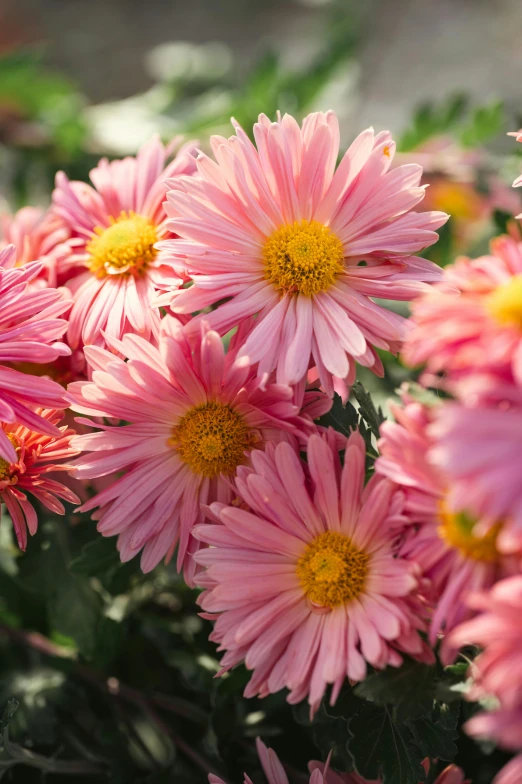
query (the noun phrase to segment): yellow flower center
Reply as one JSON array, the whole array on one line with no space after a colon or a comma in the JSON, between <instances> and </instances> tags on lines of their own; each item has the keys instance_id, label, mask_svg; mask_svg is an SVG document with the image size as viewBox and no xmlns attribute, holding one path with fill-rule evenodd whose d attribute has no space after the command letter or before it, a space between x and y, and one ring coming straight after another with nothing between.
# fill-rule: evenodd
<instances>
[{"instance_id":1,"label":"yellow flower center","mask_svg":"<svg viewBox=\"0 0 522 784\"><path fill-rule=\"evenodd\" d=\"M348 537L338 532L328 531L316 537L308 546L304 554L297 562L296 572L307 597L311 602L320 606L332 608L353 600L364 590L369 567L369 555L356 548Z\"/></svg>"},{"instance_id":2,"label":"yellow flower center","mask_svg":"<svg viewBox=\"0 0 522 784\"><path fill-rule=\"evenodd\" d=\"M488 297L487 304L487 309L490 314L500 325L507 326L513 326L522 330L522 275L516 275L507 282L501 285Z\"/></svg>"},{"instance_id":3,"label":"yellow flower center","mask_svg":"<svg viewBox=\"0 0 522 784\"><path fill-rule=\"evenodd\" d=\"M457 549L467 558L478 561L487 562L495 562L499 556L496 546L496 540L503 524L499 523L493 525L485 534L477 535L474 531L477 521L465 512L453 513L443 500L440 506L440 523L438 529L439 536L451 547Z\"/></svg>"},{"instance_id":4,"label":"yellow flower center","mask_svg":"<svg viewBox=\"0 0 522 784\"><path fill-rule=\"evenodd\" d=\"M101 278L109 275L138 274L143 272L156 255L156 251L153 246L158 240L156 227L149 218L133 213L123 211L117 219L111 218L111 225L106 228L96 227L94 231L95 235L86 246L89 257L87 264L91 272L97 277Z\"/></svg>"},{"instance_id":5,"label":"yellow flower center","mask_svg":"<svg viewBox=\"0 0 522 784\"><path fill-rule=\"evenodd\" d=\"M0 457L0 481L4 481L8 479L10 474L10 468L12 464L8 461ZM15 448L15 449L19 449L19 443L17 438L12 434L7 434L8 438Z\"/></svg>"},{"instance_id":6,"label":"yellow flower center","mask_svg":"<svg viewBox=\"0 0 522 784\"><path fill-rule=\"evenodd\" d=\"M283 293L298 293L311 297L330 288L343 270L344 249L341 240L327 227L316 221L304 221L282 226L270 235L266 241L263 250L263 256L265 264L265 276L275 288Z\"/></svg>"},{"instance_id":7,"label":"yellow flower center","mask_svg":"<svg viewBox=\"0 0 522 784\"><path fill-rule=\"evenodd\" d=\"M169 443L177 449L180 458L194 473L213 478L219 474L232 475L237 466L245 462L245 450L251 449L257 439L256 434L249 430L242 417L228 406L215 401L211 401L188 411L179 421L178 425L173 430L173 435Z\"/></svg>"}]
</instances>

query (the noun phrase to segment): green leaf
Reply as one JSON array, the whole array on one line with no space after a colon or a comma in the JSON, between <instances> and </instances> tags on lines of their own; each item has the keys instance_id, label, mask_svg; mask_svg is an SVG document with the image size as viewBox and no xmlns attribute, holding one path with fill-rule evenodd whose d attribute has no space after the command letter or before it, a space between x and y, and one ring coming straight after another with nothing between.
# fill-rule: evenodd
<instances>
[{"instance_id":1,"label":"green leaf","mask_svg":"<svg viewBox=\"0 0 522 784\"><path fill-rule=\"evenodd\" d=\"M86 544L79 555L70 562L69 567L70 571L74 574L89 577L96 576L100 576L114 567L119 565L120 561L119 555L113 538L108 538L98 535L96 538Z\"/></svg>"},{"instance_id":2,"label":"green leaf","mask_svg":"<svg viewBox=\"0 0 522 784\"><path fill-rule=\"evenodd\" d=\"M404 389L413 400L429 407L440 405L443 401L445 397L439 390L435 391L422 387L421 385L415 382L409 382L403 385L402 389L396 391L399 393Z\"/></svg>"},{"instance_id":3,"label":"green leaf","mask_svg":"<svg viewBox=\"0 0 522 784\"><path fill-rule=\"evenodd\" d=\"M382 775L384 784L417 784L426 780L426 775L421 763L425 756L414 740L410 731L406 726L395 721L389 708L366 702L358 714L349 724L350 738L348 748L358 773L366 779L375 779Z\"/></svg>"},{"instance_id":4,"label":"green leaf","mask_svg":"<svg viewBox=\"0 0 522 784\"><path fill-rule=\"evenodd\" d=\"M346 406L343 405L341 397L335 393L332 406L329 412L318 419L318 424L324 427L332 427L339 432L348 437L351 432L358 429L360 418L354 406L348 402Z\"/></svg>"},{"instance_id":5,"label":"green leaf","mask_svg":"<svg viewBox=\"0 0 522 784\"><path fill-rule=\"evenodd\" d=\"M431 666L408 659L400 668L388 667L383 671L372 674L356 686L354 690L356 695L369 700L381 706L388 706L392 711L395 720L401 722L407 719L412 719L427 713L432 709L437 675L435 668Z\"/></svg>"},{"instance_id":6,"label":"green leaf","mask_svg":"<svg viewBox=\"0 0 522 784\"><path fill-rule=\"evenodd\" d=\"M0 721L0 749L3 748L4 737L7 729L19 706L19 704L17 700L11 697L7 702L3 712L2 718Z\"/></svg>"},{"instance_id":7,"label":"green leaf","mask_svg":"<svg viewBox=\"0 0 522 784\"><path fill-rule=\"evenodd\" d=\"M505 121L504 106L502 101L495 101L490 104L476 109L468 125L461 131L460 138L462 146L473 148L481 145L488 141L498 134L503 128Z\"/></svg>"},{"instance_id":8,"label":"green leaf","mask_svg":"<svg viewBox=\"0 0 522 784\"><path fill-rule=\"evenodd\" d=\"M430 715L421 717L408 724L416 743L425 756L432 758L437 758L447 761L452 761L457 753L457 748L454 742L458 737L457 727L460 710L460 703L437 705Z\"/></svg>"},{"instance_id":9,"label":"green leaf","mask_svg":"<svg viewBox=\"0 0 522 784\"><path fill-rule=\"evenodd\" d=\"M411 127L401 137L398 144L398 149L402 152L414 150L433 137L446 134L454 129L463 118L467 110L468 100L463 94L454 94L445 101L437 105L425 103L419 106L414 115Z\"/></svg>"},{"instance_id":10,"label":"green leaf","mask_svg":"<svg viewBox=\"0 0 522 784\"><path fill-rule=\"evenodd\" d=\"M499 209L495 209L493 212L493 221L498 232L503 233L507 233L508 229L508 223L513 220L513 215L509 213Z\"/></svg>"},{"instance_id":11,"label":"green leaf","mask_svg":"<svg viewBox=\"0 0 522 784\"><path fill-rule=\"evenodd\" d=\"M107 617L101 617L96 630L96 643L92 657L94 665L98 667L103 667L112 662L118 655L122 647L125 640L125 625Z\"/></svg>"},{"instance_id":12,"label":"green leaf","mask_svg":"<svg viewBox=\"0 0 522 784\"><path fill-rule=\"evenodd\" d=\"M47 573L47 611L51 630L73 639L81 653L88 659L92 659L95 654L98 635L98 625L101 617L102 603L99 595L94 591L87 578L83 578L71 573L67 567L70 558L68 548L68 530L51 523L46 527L49 533L49 546L45 553Z\"/></svg>"},{"instance_id":13,"label":"green leaf","mask_svg":"<svg viewBox=\"0 0 522 784\"><path fill-rule=\"evenodd\" d=\"M95 655L98 636L97 630L100 613L100 601L97 595L87 583L65 572L55 575L55 586L48 600L48 611L49 621L52 627L62 634L72 638L80 651L87 659L92 659Z\"/></svg>"},{"instance_id":14,"label":"green leaf","mask_svg":"<svg viewBox=\"0 0 522 784\"><path fill-rule=\"evenodd\" d=\"M359 406L360 413L365 421L369 426L374 436L378 439L380 426L386 419L380 407L376 408L370 395L359 381L356 381L352 388L352 392Z\"/></svg>"}]
</instances>

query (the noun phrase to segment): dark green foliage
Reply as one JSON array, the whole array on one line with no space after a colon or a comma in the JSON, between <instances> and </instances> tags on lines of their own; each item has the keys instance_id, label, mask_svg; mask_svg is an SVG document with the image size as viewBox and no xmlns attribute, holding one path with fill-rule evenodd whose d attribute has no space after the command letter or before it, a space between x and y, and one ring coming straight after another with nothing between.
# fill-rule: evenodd
<instances>
[{"instance_id":1,"label":"dark green foliage","mask_svg":"<svg viewBox=\"0 0 522 784\"><path fill-rule=\"evenodd\" d=\"M385 784L417 784L426 780L421 763L426 756L440 760L431 771L440 770L454 758L466 769L469 756L490 754L491 748L480 749L467 739L461 752L461 724L471 715L468 704L461 711L461 699L467 676L467 664L460 662L445 669L408 660L399 668L370 672L366 680L350 688L347 682L334 706L325 699L312 721L307 703L289 707L284 691L260 701L241 696L250 675L242 666L216 680L219 665L214 645L207 640L212 626L197 616L196 592L188 589L170 565L143 576L138 563L120 564L113 539L99 537L91 520L78 516L74 527L61 519L41 517L40 529L23 556L15 550L3 522L0 567L0 704L5 708L0 728L0 777L18 784L37 782L75 782L80 779L119 784L178 782L186 784L204 783L210 770L224 777L228 784L241 781L245 770L255 777L260 768L253 742L258 735L273 747L290 770L304 772L309 759L325 760L332 751L332 767L347 772L353 770L368 778L382 777ZM353 387L353 401L344 406L338 396L322 422L346 435L359 428L367 444L369 472L373 467L376 441L384 415L360 382Z\"/></svg>"}]
</instances>

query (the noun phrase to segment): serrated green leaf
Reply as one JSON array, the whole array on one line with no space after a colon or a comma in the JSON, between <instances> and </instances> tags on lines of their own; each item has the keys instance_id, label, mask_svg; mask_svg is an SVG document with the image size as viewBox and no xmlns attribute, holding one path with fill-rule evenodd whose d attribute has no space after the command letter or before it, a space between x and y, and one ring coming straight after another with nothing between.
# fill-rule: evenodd
<instances>
[{"instance_id":1,"label":"serrated green leaf","mask_svg":"<svg viewBox=\"0 0 522 784\"><path fill-rule=\"evenodd\" d=\"M383 778L384 784L417 784L426 780L426 775L421 763L425 755L416 744L410 731L406 726L395 721L389 708L385 706L379 706L370 702L365 702L359 713L349 724L350 741L347 746L358 773L365 778L370 779Z\"/></svg>"},{"instance_id":2,"label":"serrated green leaf","mask_svg":"<svg viewBox=\"0 0 522 784\"><path fill-rule=\"evenodd\" d=\"M352 392L358 404L361 415L375 437L378 438L380 426L386 419L380 407L376 408L370 395L360 382L356 381L352 388Z\"/></svg>"},{"instance_id":3,"label":"serrated green leaf","mask_svg":"<svg viewBox=\"0 0 522 784\"><path fill-rule=\"evenodd\" d=\"M445 761L452 761L457 753L457 748L454 742L458 737L457 726L460 710L460 703L437 705L430 715L420 717L414 721L407 723L417 744L426 757L441 759Z\"/></svg>"},{"instance_id":4,"label":"serrated green leaf","mask_svg":"<svg viewBox=\"0 0 522 784\"><path fill-rule=\"evenodd\" d=\"M345 407L342 402L341 397L335 393L330 411L318 419L318 424L324 427L332 427L339 432L348 437L352 431L358 429L359 416L356 410L352 404L348 402Z\"/></svg>"},{"instance_id":5,"label":"serrated green leaf","mask_svg":"<svg viewBox=\"0 0 522 784\"><path fill-rule=\"evenodd\" d=\"M356 695L382 706L389 706L392 711L395 720L401 722L407 719L412 719L427 713L432 709L437 675L435 668L431 666L408 659L400 668L388 667L383 671L372 674L356 686L354 690Z\"/></svg>"}]
</instances>

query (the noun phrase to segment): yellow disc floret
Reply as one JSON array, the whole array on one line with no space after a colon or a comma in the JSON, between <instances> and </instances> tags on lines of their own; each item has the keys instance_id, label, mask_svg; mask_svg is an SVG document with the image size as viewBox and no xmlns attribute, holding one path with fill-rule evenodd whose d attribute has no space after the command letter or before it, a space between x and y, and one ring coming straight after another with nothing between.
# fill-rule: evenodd
<instances>
[{"instance_id":1,"label":"yellow disc floret","mask_svg":"<svg viewBox=\"0 0 522 784\"><path fill-rule=\"evenodd\" d=\"M255 433L248 428L243 418L227 405L215 401L211 401L200 406L194 407L185 414L174 429L170 443L177 449L180 458L194 473L211 478L221 474L232 475L237 466L245 462L245 450L251 449L257 439Z\"/></svg>"},{"instance_id":2,"label":"yellow disc floret","mask_svg":"<svg viewBox=\"0 0 522 784\"><path fill-rule=\"evenodd\" d=\"M350 538L338 532L328 531L316 537L308 546L304 554L298 561L296 571L307 598L316 605L333 608L357 598L364 589L369 567L369 555L354 546Z\"/></svg>"},{"instance_id":3,"label":"yellow disc floret","mask_svg":"<svg viewBox=\"0 0 522 784\"><path fill-rule=\"evenodd\" d=\"M439 536L451 547L457 549L467 558L483 562L495 562L498 558L496 543L502 524L498 522L481 535L477 535L475 531L477 520L464 512L454 512L450 510L446 503L442 502L440 506L440 523L438 529Z\"/></svg>"},{"instance_id":4,"label":"yellow disc floret","mask_svg":"<svg viewBox=\"0 0 522 784\"><path fill-rule=\"evenodd\" d=\"M341 240L326 226L316 221L303 220L279 228L268 237L263 248L263 256L265 264L265 276L280 293L298 293L311 297L330 288L343 270L344 249Z\"/></svg>"},{"instance_id":5,"label":"yellow disc floret","mask_svg":"<svg viewBox=\"0 0 522 784\"><path fill-rule=\"evenodd\" d=\"M95 235L86 246L86 250L89 255L87 263L89 269L96 276L101 278L109 275L140 274L155 257L157 253L153 246L158 240L156 227L149 218L130 212L122 212L117 219L111 218L111 225L106 228L95 227L94 231Z\"/></svg>"},{"instance_id":6,"label":"yellow disc floret","mask_svg":"<svg viewBox=\"0 0 522 784\"><path fill-rule=\"evenodd\" d=\"M5 481L10 479L11 467L13 464L6 460L0 457L0 481ZM17 438L12 434L7 434L7 437L12 444L17 450L19 447L19 443Z\"/></svg>"},{"instance_id":7,"label":"yellow disc floret","mask_svg":"<svg viewBox=\"0 0 522 784\"><path fill-rule=\"evenodd\" d=\"M516 327L522 330L522 275L516 275L507 282L501 285L488 297L487 304L488 313L502 326L511 326Z\"/></svg>"}]
</instances>

